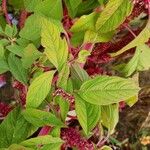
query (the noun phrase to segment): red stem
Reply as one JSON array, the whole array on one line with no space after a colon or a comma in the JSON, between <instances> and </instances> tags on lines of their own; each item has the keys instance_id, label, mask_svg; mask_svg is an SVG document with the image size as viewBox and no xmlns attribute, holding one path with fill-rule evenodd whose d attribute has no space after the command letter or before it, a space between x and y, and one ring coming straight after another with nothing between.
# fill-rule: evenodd
<instances>
[{"instance_id":1,"label":"red stem","mask_svg":"<svg viewBox=\"0 0 150 150\"><path fill-rule=\"evenodd\" d=\"M28 16L28 12L26 10L22 10L21 15L20 13L19 26L21 30L24 26L26 20Z\"/></svg>"},{"instance_id":2,"label":"red stem","mask_svg":"<svg viewBox=\"0 0 150 150\"><path fill-rule=\"evenodd\" d=\"M7 0L2 0L2 9L6 19L6 22L10 25L11 25L11 21L9 19L7 8Z\"/></svg>"}]
</instances>

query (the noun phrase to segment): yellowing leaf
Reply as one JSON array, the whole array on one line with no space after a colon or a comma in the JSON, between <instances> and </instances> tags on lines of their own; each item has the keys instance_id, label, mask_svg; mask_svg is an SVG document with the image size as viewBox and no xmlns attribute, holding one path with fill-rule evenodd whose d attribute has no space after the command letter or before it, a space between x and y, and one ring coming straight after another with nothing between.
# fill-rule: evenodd
<instances>
[{"instance_id":1,"label":"yellowing leaf","mask_svg":"<svg viewBox=\"0 0 150 150\"><path fill-rule=\"evenodd\" d=\"M30 107L35 108L36 108L41 104L48 94L51 88L51 84L55 71L48 71L50 72L46 72L39 76L40 77L35 78L29 87L29 91L28 89L26 104L28 108Z\"/></svg>"},{"instance_id":2,"label":"yellowing leaf","mask_svg":"<svg viewBox=\"0 0 150 150\"><path fill-rule=\"evenodd\" d=\"M148 70L150 67L150 58L149 60L150 52L150 48L146 45L145 44L143 45L138 46L135 53L133 57L128 63L129 64L127 64L122 67L121 67L119 71L126 77L130 76L131 75L136 71L141 71Z\"/></svg>"},{"instance_id":3,"label":"yellowing leaf","mask_svg":"<svg viewBox=\"0 0 150 150\"><path fill-rule=\"evenodd\" d=\"M100 115L101 111L100 106L94 105L86 102L78 95L76 95L75 98L75 110L79 121L86 135L88 135L91 130L95 127L98 122L100 118Z\"/></svg>"},{"instance_id":4,"label":"yellowing leaf","mask_svg":"<svg viewBox=\"0 0 150 150\"><path fill-rule=\"evenodd\" d=\"M81 50L78 55L78 57L77 61L80 63L85 63L87 58L90 54L90 51L86 50Z\"/></svg>"},{"instance_id":5,"label":"yellowing leaf","mask_svg":"<svg viewBox=\"0 0 150 150\"><path fill-rule=\"evenodd\" d=\"M110 133L111 135L114 131L114 129L117 124L119 119L119 115L118 104L112 104L114 105L102 106L101 109L101 116L102 124L107 128L108 128L109 135Z\"/></svg>"},{"instance_id":6,"label":"yellowing leaf","mask_svg":"<svg viewBox=\"0 0 150 150\"><path fill-rule=\"evenodd\" d=\"M139 88L131 79L126 79L118 77L100 76L94 78L84 82L81 87L78 93L81 97L81 98L90 103L98 105L107 105L120 102L121 101L124 99L127 99L138 94Z\"/></svg>"},{"instance_id":7,"label":"yellowing leaf","mask_svg":"<svg viewBox=\"0 0 150 150\"><path fill-rule=\"evenodd\" d=\"M45 21L43 22L42 33L42 44L45 48L45 53L48 58L53 65L60 71L65 63L67 62L68 54L68 48L66 40L61 38L60 35L60 31L58 27L56 25L49 21Z\"/></svg>"},{"instance_id":8,"label":"yellowing leaf","mask_svg":"<svg viewBox=\"0 0 150 150\"><path fill-rule=\"evenodd\" d=\"M123 22L129 14L130 14L133 7L132 2L129 0L109 0L109 1L103 11L101 12L99 17L96 23L96 30L102 33L104 33L114 30L122 23L123 23Z\"/></svg>"}]
</instances>

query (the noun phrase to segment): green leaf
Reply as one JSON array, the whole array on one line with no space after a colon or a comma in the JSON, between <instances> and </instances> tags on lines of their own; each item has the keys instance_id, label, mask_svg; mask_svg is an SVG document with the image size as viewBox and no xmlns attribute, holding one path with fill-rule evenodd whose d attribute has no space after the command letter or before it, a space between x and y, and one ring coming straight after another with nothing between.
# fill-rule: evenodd
<instances>
[{"instance_id":1,"label":"green leaf","mask_svg":"<svg viewBox=\"0 0 150 150\"><path fill-rule=\"evenodd\" d=\"M99 17L96 23L96 30L100 32L105 33L116 29L119 25L123 23L127 16L131 13L133 6L132 2L129 0L109 0L109 1L103 11L101 12Z\"/></svg>"},{"instance_id":2,"label":"green leaf","mask_svg":"<svg viewBox=\"0 0 150 150\"><path fill-rule=\"evenodd\" d=\"M4 60L0 60L0 74L4 73L10 70L9 69L7 62Z\"/></svg>"},{"instance_id":3,"label":"green leaf","mask_svg":"<svg viewBox=\"0 0 150 150\"><path fill-rule=\"evenodd\" d=\"M41 30L41 26L43 19L41 16L35 14L30 16L29 16L25 23L25 25L23 29L21 30L19 34L21 38L24 38L29 40L35 42L35 41L40 39Z\"/></svg>"},{"instance_id":4,"label":"green leaf","mask_svg":"<svg viewBox=\"0 0 150 150\"><path fill-rule=\"evenodd\" d=\"M40 149L43 150L60 150L61 148L62 143L53 143L55 144L45 145Z\"/></svg>"},{"instance_id":5,"label":"green leaf","mask_svg":"<svg viewBox=\"0 0 150 150\"><path fill-rule=\"evenodd\" d=\"M4 148L4 147L6 148L10 146L11 144L15 143L19 143L26 139L29 135L31 133L31 129L32 125L25 120L24 118L21 114L21 110L18 106L18 108L16 108L8 114L8 115L5 119L0 125L0 148Z\"/></svg>"},{"instance_id":6,"label":"green leaf","mask_svg":"<svg viewBox=\"0 0 150 150\"><path fill-rule=\"evenodd\" d=\"M9 4L13 6L14 8L19 9L23 9L24 8L24 4L23 0L18 0L20 1L16 0L8 0Z\"/></svg>"},{"instance_id":7,"label":"green leaf","mask_svg":"<svg viewBox=\"0 0 150 150\"><path fill-rule=\"evenodd\" d=\"M118 104L112 104L114 105L102 106L101 109L101 117L102 123L104 126L108 128L109 135L110 133L111 135L114 131L114 129L117 124L119 119L119 115Z\"/></svg>"},{"instance_id":8,"label":"green leaf","mask_svg":"<svg viewBox=\"0 0 150 150\"><path fill-rule=\"evenodd\" d=\"M11 53L10 52L8 59L9 69L12 74L16 79L25 84L27 84L28 79L26 78L28 78L27 75L27 70L23 68L21 60L13 54Z\"/></svg>"},{"instance_id":9,"label":"green leaf","mask_svg":"<svg viewBox=\"0 0 150 150\"><path fill-rule=\"evenodd\" d=\"M50 18L61 20L63 15L62 2L61 0L46 0L39 2L36 6L35 11L36 13L40 13L48 17L52 17Z\"/></svg>"},{"instance_id":10,"label":"green leaf","mask_svg":"<svg viewBox=\"0 0 150 150\"><path fill-rule=\"evenodd\" d=\"M136 96L138 95L134 96L124 101L128 104L126 105L129 105L131 108L138 100L138 96Z\"/></svg>"},{"instance_id":11,"label":"green leaf","mask_svg":"<svg viewBox=\"0 0 150 150\"><path fill-rule=\"evenodd\" d=\"M5 51L3 46L4 45L0 44L0 60L5 59L5 54L4 56Z\"/></svg>"},{"instance_id":12,"label":"green leaf","mask_svg":"<svg viewBox=\"0 0 150 150\"><path fill-rule=\"evenodd\" d=\"M27 146L33 146L36 145L34 146L38 145L53 144L57 144L55 143L59 144L63 142L60 138L56 137L53 137L49 135L44 135L46 136L37 136L39 137L29 139L20 143L20 145Z\"/></svg>"},{"instance_id":13,"label":"green leaf","mask_svg":"<svg viewBox=\"0 0 150 150\"><path fill-rule=\"evenodd\" d=\"M38 4L42 2L42 0L31 0L33 1L29 0L24 0L24 4L27 11L29 12L33 12Z\"/></svg>"},{"instance_id":14,"label":"green leaf","mask_svg":"<svg viewBox=\"0 0 150 150\"><path fill-rule=\"evenodd\" d=\"M150 62L149 58L150 54L150 48L146 45L140 45L142 46L138 46L136 49L136 51L133 57L123 68L119 70L125 77L127 77L131 75L136 71L141 71L148 70L150 67Z\"/></svg>"},{"instance_id":15,"label":"green leaf","mask_svg":"<svg viewBox=\"0 0 150 150\"><path fill-rule=\"evenodd\" d=\"M100 118L100 113L101 111L100 106L91 104L85 101L78 95L76 95L75 98L75 110L79 121L86 135L88 135L91 130L95 127L98 122Z\"/></svg>"},{"instance_id":16,"label":"green leaf","mask_svg":"<svg viewBox=\"0 0 150 150\"><path fill-rule=\"evenodd\" d=\"M91 13L91 11L92 13L94 9L99 6L99 4L97 0L84 0L86 1L82 1L82 2L78 7L77 15L75 16L80 16Z\"/></svg>"},{"instance_id":17,"label":"green leaf","mask_svg":"<svg viewBox=\"0 0 150 150\"><path fill-rule=\"evenodd\" d=\"M85 63L87 58L87 57L91 55L90 51L86 50L81 50L78 55L78 57L77 61L80 63Z\"/></svg>"},{"instance_id":18,"label":"green leaf","mask_svg":"<svg viewBox=\"0 0 150 150\"><path fill-rule=\"evenodd\" d=\"M60 35L60 31L58 27L56 25L49 21L45 21L44 23L43 21L42 34L42 47L43 45L46 49L45 48L45 53L52 64L60 71L65 63L67 62L68 54L68 48L66 40L61 38Z\"/></svg>"},{"instance_id":19,"label":"green leaf","mask_svg":"<svg viewBox=\"0 0 150 150\"><path fill-rule=\"evenodd\" d=\"M75 22L75 24L71 27L71 31L73 32L77 32L89 30L95 30L95 24L98 17L98 14L94 12L88 15L84 15L79 19Z\"/></svg>"},{"instance_id":20,"label":"green leaf","mask_svg":"<svg viewBox=\"0 0 150 150\"><path fill-rule=\"evenodd\" d=\"M141 46L142 45L146 43L144 42L147 42L150 36L150 30L149 23L141 32L138 36L127 45L120 50L115 53L111 53L111 56L114 57L119 55L132 48L137 46Z\"/></svg>"},{"instance_id":21,"label":"green leaf","mask_svg":"<svg viewBox=\"0 0 150 150\"><path fill-rule=\"evenodd\" d=\"M8 149L9 150L33 150L35 149L29 148L27 148L23 146L16 144L11 145Z\"/></svg>"},{"instance_id":22,"label":"green leaf","mask_svg":"<svg viewBox=\"0 0 150 150\"><path fill-rule=\"evenodd\" d=\"M23 49L25 48L16 44L12 44L14 45L10 45L5 48L16 55L18 55L20 57L24 56L23 55Z\"/></svg>"},{"instance_id":23,"label":"green leaf","mask_svg":"<svg viewBox=\"0 0 150 150\"><path fill-rule=\"evenodd\" d=\"M32 64L33 64L35 60L39 58L41 55L41 54L38 50L33 44L29 44L24 50L23 52L22 61L23 67L27 69L28 68L30 68Z\"/></svg>"},{"instance_id":24,"label":"green leaf","mask_svg":"<svg viewBox=\"0 0 150 150\"><path fill-rule=\"evenodd\" d=\"M36 109L28 108L22 113L25 119L30 123L37 127L48 126L63 126L63 123L54 115L50 112L43 111Z\"/></svg>"},{"instance_id":25,"label":"green leaf","mask_svg":"<svg viewBox=\"0 0 150 150\"><path fill-rule=\"evenodd\" d=\"M57 86L64 89L65 91L67 88L67 84L70 72L70 70L68 64L65 64L60 72L58 76Z\"/></svg>"},{"instance_id":26,"label":"green leaf","mask_svg":"<svg viewBox=\"0 0 150 150\"><path fill-rule=\"evenodd\" d=\"M94 43L103 42L107 42L111 40L114 34L114 31L113 31L106 33L98 33L94 31L88 30L85 32L84 39L84 43Z\"/></svg>"},{"instance_id":27,"label":"green leaf","mask_svg":"<svg viewBox=\"0 0 150 150\"><path fill-rule=\"evenodd\" d=\"M74 89L79 89L83 82L91 78L89 76L87 73L84 69L82 69L78 63L74 63L73 65L72 63L71 70L71 77L73 84Z\"/></svg>"},{"instance_id":28,"label":"green leaf","mask_svg":"<svg viewBox=\"0 0 150 150\"><path fill-rule=\"evenodd\" d=\"M69 14L72 18L75 17L76 14L78 9L78 6L81 4L82 0L65 0L65 2L69 12Z\"/></svg>"},{"instance_id":29,"label":"green leaf","mask_svg":"<svg viewBox=\"0 0 150 150\"><path fill-rule=\"evenodd\" d=\"M46 72L34 79L30 86L29 87L29 91L28 89L26 104L27 108L31 107L36 108L41 104L48 94L51 88L51 84L55 71L48 71L50 72Z\"/></svg>"},{"instance_id":30,"label":"green leaf","mask_svg":"<svg viewBox=\"0 0 150 150\"><path fill-rule=\"evenodd\" d=\"M98 105L107 105L120 102L123 99L127 99L138 94L139 88L131 79L126 79L118 77L100 76L94 78L84 82L81 87L79 91L77 91L81 98L90 103Z\"/></svg>"}]
</instances>

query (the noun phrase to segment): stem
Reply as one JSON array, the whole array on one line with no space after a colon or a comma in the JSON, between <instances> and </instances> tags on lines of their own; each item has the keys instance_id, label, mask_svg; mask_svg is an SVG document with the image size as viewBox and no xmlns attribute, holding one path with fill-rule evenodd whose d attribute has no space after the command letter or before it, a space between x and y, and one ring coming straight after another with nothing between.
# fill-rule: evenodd
<instances>
[{"instance_id":1,"label":"stem","mask_svg":"<svg viewBox=\"0 0 150 150\"><path fill-rule=\"evenodd\" d=\"M2 9L6 19L6 22L10 25L11 25L11 21L9 19L7 8L7 0L2 0Z\"/></svg>"},{"instance_id":2,"label":"stem","mask_svg":"<svg viewBox=\"0 0 150 150\"><path fill-rule=\"evenodd\" d=\"M21 30L24 26L26 19L28 16L28 12L26 10L22 10L21 15L20 13L19 26Z\"/></svg>"},{"instance_id":3,"label":"stem","mask_svg":"<svg viewBox=\"0 0 150 150\"><path fill-rule=\"evenodd\" d=\"M136 38L136 35L128 25L129 24L123 24L124 27Z\"/></svg>"}]
</instances>

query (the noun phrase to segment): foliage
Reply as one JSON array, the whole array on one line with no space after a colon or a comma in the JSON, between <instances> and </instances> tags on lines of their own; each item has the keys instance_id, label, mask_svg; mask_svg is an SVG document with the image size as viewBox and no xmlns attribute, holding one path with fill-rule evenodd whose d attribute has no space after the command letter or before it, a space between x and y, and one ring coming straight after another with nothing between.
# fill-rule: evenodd
<instances>
[{"instance_id":1,"label":"foliage","mask_svg":"<svg viewBox=\"0 0 150 150\"><path fill-rule=\"evenodd\" d=\"M11 107L4 102L0 104L0 108L6 109L6 111L0 111L0 117L4 118L0 126L0 148L16 150L17 149L30 150L34 149L49 150L47 149L55 150L71 148L76 148L80 150L92 150L96 149L106 150L112 149L104 143L114 131L119 119L119 114L120 102L124 101L129 105L133 105L137 100L137 96L140 89L136 81L132 77L136 72L146 70L150 68L150 60L149 62L150 50L148 40L150 36L150 22L143 19L137 21L136 30L134 34L131 27L135 24L134 16L137 17L137 12L135 15L135 8L138 2L134 3L130 0L59 0L9 0L7 4L2 0L2 13L0 13L0 74L5 75L9 73L11 77L11 83L15 91L11 101ZM150 5L147 1L144 1L144 8L139 10L149 17L145 6ZM124 36L128 36L132 39L128 42L124 41ZM119 44L119 49L117 46L118 41L123 41L126 45ZM130 55L128 63L124 56ZM117 62L118 58L123 59L121 64ZM14 18L19 22L14 25ZM77 126L73 121L78 121ZM9 13L13 11L13 14Z\"/></svg>"}]
</instances>

